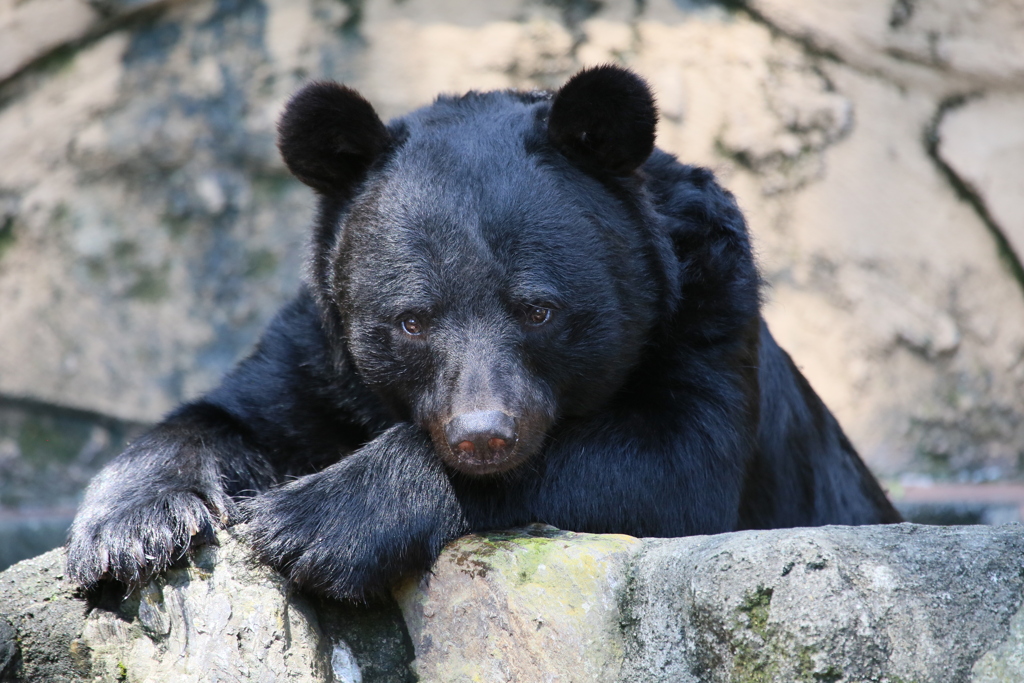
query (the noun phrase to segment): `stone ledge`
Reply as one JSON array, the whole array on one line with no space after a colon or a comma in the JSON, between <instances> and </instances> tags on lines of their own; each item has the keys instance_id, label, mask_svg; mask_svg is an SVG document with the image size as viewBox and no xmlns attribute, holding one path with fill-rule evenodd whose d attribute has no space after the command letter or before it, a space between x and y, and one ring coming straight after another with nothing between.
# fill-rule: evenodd
<instances>
[{"instance_id":1,"label":"stone ledge","mask_svg":"<svg viewBox=\"0 0 1024 683\"><path fill-rule=\"evenodd\" d=\"M63 576L63 552L59 549L0 572L0 680L205 681L476 681L889 681L1020 681L1024 665L1024 530L1020 527L933 527L907 525L756 531L676 539L636 539L624 536L576 534L543 527L466 537L448 547L429 576L396 588L394 603L356 607L309 599L290 589L280 576L254 563L233 532L222 532L219 547L200 550L189 567L169 571L122 602L103 598L91 611Z\"/></svg>"}]
</instances>

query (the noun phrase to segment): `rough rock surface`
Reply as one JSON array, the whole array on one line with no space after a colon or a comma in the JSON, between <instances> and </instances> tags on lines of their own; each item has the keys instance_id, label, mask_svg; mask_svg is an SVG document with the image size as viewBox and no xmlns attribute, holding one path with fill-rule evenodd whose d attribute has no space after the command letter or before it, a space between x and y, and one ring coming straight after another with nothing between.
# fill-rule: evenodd
<instances>
[{"instance_id":1,"label":"rough rock surface","mask_svg":"<svg viewBox=\"0 0 1024 683\"><path fill-rule=\"evenodd\" d=\"M0 672L1 681L175 681L201 683L209 681L336 681L340 683L405 680L410 653L398 611L393 605L363 610L341 605L317 605L291 590L282 578L251 560L247 548L226 532L220 533L220 547L205 547L195 554L188 566L168 571L121 601L113 591L93 596L91 606L65 579L63 549L20 563L0 574L0 614L12 627L6 633L0 620L0 666L8 649L16 652Z\"/></svg>"},{"instance_id":2,"label":"rough rock surface","mask_svg":"<svg viewBox=\"0 0 1024 683\"><path fill-rule=\"evenodd\" d=\"M1021 680L1024 670L1008 668L1023 655L1018 633L1024 587L1021 565L1024 537L1019 526L992 528L962 527L936 528L906 524L893 527L837 527L729 534L711 537L647 542L634 562L630 593L625 602L629 653L624 680L637 681L974 681Z\"/></svg>"},{"instance_id":3,"label":"rough rock surface","mask_svg":"<svg viewBox=\"0 0 1024 683\"><path fill-rule=\"evenodd\" d=\"M645 539L568 533L544 527L462 538L445 550L431 574L395 589L396 604L353 606L304 598L269 570L254 564L233 533L220 533L220 547L200 550L190 566L172 570L121 601L110 595L94 596L93 608L64 581L60 549L0 573L0 680L34 681L413 681L538 681L793 682L926 681L1004 683L1022 680L1024 658L1024 532L1021 527L929 527L906 524L888 527L827 527L674 539Z\"/></svg>"},{"instance_id":4,"label":"rough rock surface","mask_svg":"<svg viewBox=\"0 0 1024 683\"><path fill-rule=\"evenodd\" d=\"M533 681L560 680L610 682L619 680L624 653L621 640L619 600L624 590L630 559L643 543L629 536L576 534L538 525L520 533L477 535L461 540L438 560L430 576L399 589L397 595L416 654L414 669L420 680L461 682L510 680Z\"/></svg>"}]
</instances>

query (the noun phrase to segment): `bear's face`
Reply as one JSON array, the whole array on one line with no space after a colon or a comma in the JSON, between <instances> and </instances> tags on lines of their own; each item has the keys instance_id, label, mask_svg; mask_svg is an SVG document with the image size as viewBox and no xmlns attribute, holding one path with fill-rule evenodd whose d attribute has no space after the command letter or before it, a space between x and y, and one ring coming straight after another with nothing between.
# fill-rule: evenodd
<instances>
[{"instance_id":1,"label":"bear's face","mask_svg":"<svg viewBox=\"0 0 1024 683\"><path fill-rule=\"evenodd\" d=\"M619 388L636 361L657 315L655 275L641 208L627 204L580 159L551 143L552 103L547 99L496 93L439 102L404 119L394 129L387 154L379 155L337 219L336 237L324 257L322 302L338 312L346 351L362 377L402 419L414 421L430 433L439 456L453 469L476 476L509 472L539 451L552 424L560 417L587 414L596 410Z\"/></svg>"},{"instance_id":2,"label":"bear's face","mask_svg":"<svg viewBox=\"0 0 1024 683\"><path fill-rule=\"evenodd\" d=\"M596 181L569 164L526 153L523 141L533 135L534 109L515 102L516 116L490 121L483 116L442 126L410 126L409 138L355 200L343 224L339 246L333 257L338 306L345 313L348 348L363 378L401 414L428 429L442 458L455 468L475 475L509 470L537 451L555 418L593 411L616 389L635 360L654 318L654 307L640 230L623 205ZM478 413L495 413L494 435L506 442L503 447L466 443L453 420Z\"/></svg>"}]
</instances>

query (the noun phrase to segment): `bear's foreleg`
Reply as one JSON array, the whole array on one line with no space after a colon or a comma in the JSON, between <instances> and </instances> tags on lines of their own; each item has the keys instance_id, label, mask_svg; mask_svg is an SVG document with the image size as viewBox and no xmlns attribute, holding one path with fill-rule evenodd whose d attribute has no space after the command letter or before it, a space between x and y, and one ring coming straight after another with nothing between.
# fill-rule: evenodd
<instances>
[{"instance_id":1,"label":"bear's foreleg","mask_svg":"<svg viewBox=\"0 0 1024 683\"><path fill-rule=\"evenodd\" d=\"M88 588L102 579L114 579L130 589L176 562L192 546L212 541L214 529L231 523L238 513L231 497L265 489L275 481L275 475L248 435L246 428L223 410L205 402L185 405L136 441L102 470L91 482L71 528L68 543L68 571L71 579Z\"/></svg>"},{"instance_id":2,"label":"bear's foreleg","mask_svg":"<svg viewBox=\"0 0 1024 683\"><path fill-rule=\"evenodd\" d=\"M446 543L469 531L461 507L427 434L414 425L403 423L393 426L349 456L319 472L298 479L243 503L243 517L249 524L249 536L258 555L305 589L340 599L359 599L386 592L397 577L428 569Z\"/></svg>"}]
</instances>

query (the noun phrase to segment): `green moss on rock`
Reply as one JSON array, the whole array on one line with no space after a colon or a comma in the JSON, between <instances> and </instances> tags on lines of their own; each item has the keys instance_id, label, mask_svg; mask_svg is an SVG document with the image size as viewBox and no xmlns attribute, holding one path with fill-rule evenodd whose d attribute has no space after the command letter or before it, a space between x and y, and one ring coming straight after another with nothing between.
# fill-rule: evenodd
<instances>
[{"instance_id":1,"label":"green moss on rock","mask_svg":"<svg viewBox=\"0 0 1024 683\"><path fill-rule=\"evenodd\" d=\"M746 594L739 608L739 613L747 615L747 627L767 640L768 634L768 620L770 612L770 604L773 593L773 588L760 586L754 591Z\"/></svg>"}]
</instances>

